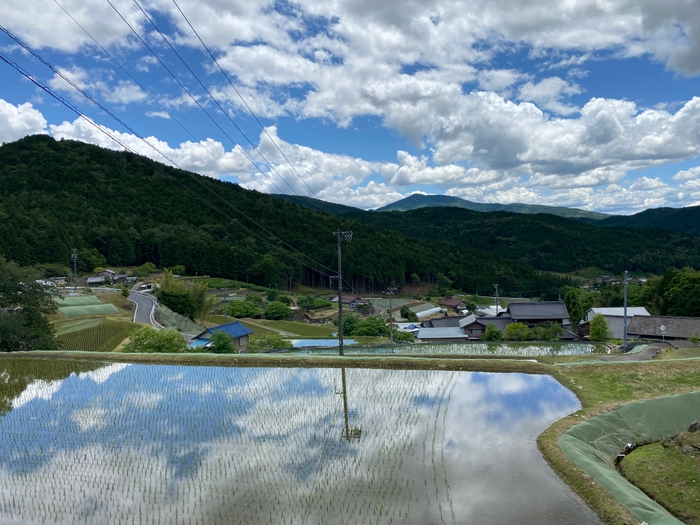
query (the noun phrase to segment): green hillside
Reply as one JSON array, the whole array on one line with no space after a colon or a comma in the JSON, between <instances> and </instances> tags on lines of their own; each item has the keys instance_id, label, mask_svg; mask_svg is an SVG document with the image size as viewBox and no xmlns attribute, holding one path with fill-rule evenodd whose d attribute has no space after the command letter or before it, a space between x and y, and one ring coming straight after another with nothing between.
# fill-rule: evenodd
<instances>
[{"instance_id":1,"label":"green hillside","mask_svg":"<svg viewBox=\"0 0 700 525\"><path fill-rule=\"evenodd\" d=\"M358 208L352 207L303 196L280 194L275 194L275 197L295 204L321 212L336 215L342 215L353 212L362 211Z\"/></svg>"},{"instance_id":2,"label":"green hillside","mask_svg":"<svg viewBox=\"0 0 700 525\"><path fill-rule=\"evenodd\" d=\"M441 195L427 195L415 194L375 210L379 212L390 211L407 211L429 207L445 207L462 208L474 211L485 212L505 211L514 213L529 214L540 214L545 213L568 218L583 218L596 220L603 219L610 216L605 214L572 208L515 203L511 204L485 203L477 203L456 197Z\"/></svg>"},{"instance_id":3,"label":"green hillside","mask_svg":"<svg viewBox=\"0 0 700 525\"><path fill-rule=\"evenodd\" d=\"M659 229L639 229L615 227L605 228L548 214L530 215L500 212L486 214L458 208L422 208L413 211L376 213L362 212L345 215L377 227L389 229L419 238L450 242L473 248L483 249L505 258L509 258L542 270L566 272L589 267L596 267L618 275L625 270L647 273L663 273L667 268L690 266L700 269L700 236Z\"/></svg>"},{"instance_id":4,"label":"green hillside","mask_svg":"<svg viewBox=\"0 0 700 525\"><path fill-rule=\"evenodd\" d=\"M568 281L489 253L450 243L422 241L346 218L325 214L231 184L160 165L163 174L141 156L108 150L74 141L57 141L47 136L32 136L0 147L0 254L20 264L61 263L68 266L71 248L78 248L80 268L91 271L93 267L139 265L149 260L161 268L183 263L189 273L208 274L282 288L292 285L329 286L336 264L336 241L331 232L341 229L354 231L353 242L344 246L343 279L358 292L382 289L390 283L403 284L415 274L424 282L435 282L440 274L448 275L454 286L470 292L490 293L493 282L499 282L504 293L552 291Z\"/></svg>"},{"instance_id":5,"label":"green hillside","mask_svg":"<svg viewBox=\"0 0 700 525\"><path fill-rule=\"evenodd\" d=\"M637 228L660 228L678 231L698 235L700 234L700 206L694 206L683 208L664 208L650 209L631 216L615 216L609 217L601 221L595 221L590 223L599 226L619 226Z\"/></svg>"}]
</instances>

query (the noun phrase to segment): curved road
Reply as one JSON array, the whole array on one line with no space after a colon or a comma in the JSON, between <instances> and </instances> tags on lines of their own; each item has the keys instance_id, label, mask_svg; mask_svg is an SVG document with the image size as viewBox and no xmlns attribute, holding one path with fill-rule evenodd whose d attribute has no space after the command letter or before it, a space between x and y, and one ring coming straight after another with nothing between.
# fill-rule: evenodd
<instances>
[{"instance_id":1,"label":"curved road","mask_svg":"<svg viewBox=\"0 0 700 525\"><path fill-rule=\"evenodd\" d=\"M132 302L135 303L136 307L133 318L134 322L147 324L153 326L158 326L153 317L153 311L156 303L155 299L148 294L141 293L132 291L127 298Z\"/></svg>"}]
</instances>

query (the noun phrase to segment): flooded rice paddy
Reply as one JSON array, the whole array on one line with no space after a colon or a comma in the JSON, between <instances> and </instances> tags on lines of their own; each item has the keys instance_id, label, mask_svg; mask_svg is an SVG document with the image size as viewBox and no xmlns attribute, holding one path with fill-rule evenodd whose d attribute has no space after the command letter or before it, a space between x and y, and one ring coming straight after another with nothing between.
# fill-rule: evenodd
<instances>
[{"instance_id":1,"label":"flooded rice paddy","mask_svg":"<svg viewBox=\"0 0 700 525\"><path fill-rule=\"evenodd\" d=\"M55 372L52 362L0 359L0 523L73 524L393 524L582 524L601 523L552 472L536 449L536 436L554 421L580 408L575 396L548 376L411 370L229 368L115 364L75 366Z\"/></svg>"}]
</instances>

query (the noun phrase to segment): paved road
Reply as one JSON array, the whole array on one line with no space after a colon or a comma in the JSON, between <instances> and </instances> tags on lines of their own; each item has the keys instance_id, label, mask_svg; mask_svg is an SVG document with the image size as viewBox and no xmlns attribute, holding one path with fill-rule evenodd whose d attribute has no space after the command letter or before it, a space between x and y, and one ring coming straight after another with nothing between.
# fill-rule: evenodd
<instances>
[{"instance_id":1,"label":"paved road","mask_svg":"<svg viewBox=\"0 0 700 525\"><path fill-rule=\"evenodd\" d=\"M134 314L134 322L143 323L155 326L151 317L151 312L156 301L150 295L133 292L129 293L129 300L136 304L136 308Z\"/></svg>"},{"instance_id":2,"label":"paved road","mask_svg":"<svg viewBox=\"0 0 700 525\"><path fill-rule=\"evenodd\" d=\"M613 362L618 361L639 361L650 360L656 357L661 350L669 346L667 343L655 342L656 343L651 343L642 351L636 354L618 354L603 356L600 359L604 361L609 361Z\"/></svg>"}]
</instances>

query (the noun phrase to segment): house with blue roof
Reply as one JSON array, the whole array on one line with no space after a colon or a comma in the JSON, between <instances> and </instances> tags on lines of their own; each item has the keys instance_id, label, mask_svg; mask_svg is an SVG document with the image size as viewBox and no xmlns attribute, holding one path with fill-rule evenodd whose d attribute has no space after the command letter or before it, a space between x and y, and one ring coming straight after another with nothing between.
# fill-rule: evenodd
<instances>
[{"instance_id":1,"label":"house with blue roof","mask_svg":"<svg viewBox=\"0 0 700 525\"><path fill-rule=\"evenodd\" d=\"M220 331L230 335L233 339L235 346L239 352L246 346L249 340L249 335L254 332L238 321L228 323L209 328L195 337L189 346L194 347L210 346L213 334Z\"/></svg>"}]
</instances>

